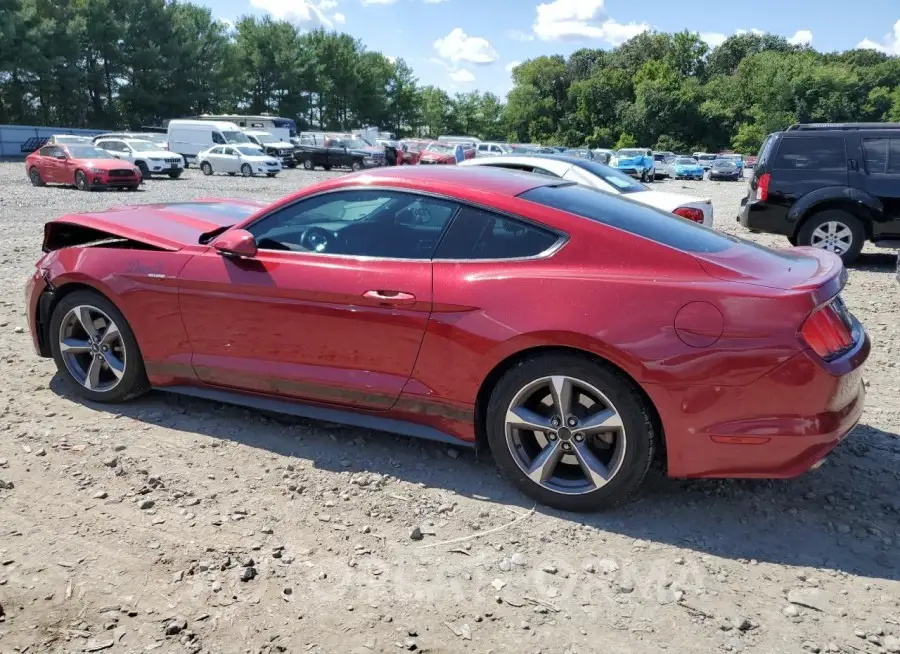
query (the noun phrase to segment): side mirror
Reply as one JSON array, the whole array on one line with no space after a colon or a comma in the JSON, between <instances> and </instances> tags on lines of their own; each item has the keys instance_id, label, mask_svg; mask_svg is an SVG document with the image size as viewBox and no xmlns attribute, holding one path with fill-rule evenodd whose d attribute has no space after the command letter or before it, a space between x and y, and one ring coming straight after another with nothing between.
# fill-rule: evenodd
<instances>
[{"instance_id":1,"label":"side mirror","mask_svg":"<svg viewBox=\"0 0 900 654\"><path fill-rule=\"evenodd\" d=\"M251 258L256 256L258 249L254 236L248 231L240 229L226 231L221 235L212 243L212 247L224 256L228 256L242 258Z\"/></svg>"}]
</instances>

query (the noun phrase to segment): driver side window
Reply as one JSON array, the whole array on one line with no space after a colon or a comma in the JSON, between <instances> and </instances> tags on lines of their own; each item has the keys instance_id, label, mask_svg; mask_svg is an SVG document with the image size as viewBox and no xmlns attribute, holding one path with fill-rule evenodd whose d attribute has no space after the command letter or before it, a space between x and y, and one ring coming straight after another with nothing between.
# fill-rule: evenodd
<instances>
[{"instance_id":1,"label":"driver side window","mask_svg":"<svg viewBox=\"0 0 900 654\"><path fill-rule=\"evenodd\" d=\"M260 250L272 250L399 259L430 259L457 208L455 203L441 199L394 191L376 190L353 190L328 193L295 203L261 219L249 227Z\"/></svg>"}]
</instances>

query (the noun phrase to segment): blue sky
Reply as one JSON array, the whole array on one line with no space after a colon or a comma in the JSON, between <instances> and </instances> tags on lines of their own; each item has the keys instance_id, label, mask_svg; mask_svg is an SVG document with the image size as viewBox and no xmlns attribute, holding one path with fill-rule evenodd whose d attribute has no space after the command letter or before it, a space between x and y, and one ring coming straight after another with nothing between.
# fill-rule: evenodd
<instances>
[{"instance_id":1,"label":"blue sky","mask_svg":"<svg viewBox=\"0 0 900 654\"><path fill-rule=\"evenodd\" d=\"M203 0L218 18L231 21L245 14L266 15L289 20L303 28L324 27L347 32L360 39L368 49L407 60L422 84L434 84L452 92L479 89L504 96L511 87L510 68L516 63L535 56L557 53L567 55L580 47L611 48L647 28L669 32L687 29L698 33L713 46L738 31L767 31L827 51L867 47L900 56L900 0L859 0L851 5L833 0L755 0L751 3L712 3L703 1L635 0Z\"/></svg>"}]
</instances>

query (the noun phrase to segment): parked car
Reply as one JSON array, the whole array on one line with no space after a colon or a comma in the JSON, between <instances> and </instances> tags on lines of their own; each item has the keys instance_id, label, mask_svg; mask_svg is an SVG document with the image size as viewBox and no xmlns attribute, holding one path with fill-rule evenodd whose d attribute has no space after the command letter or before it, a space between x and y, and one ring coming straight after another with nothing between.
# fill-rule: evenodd
<instances>
[{"instance_id":1,"label":"parked car","mask_svg":"<svg viewBox=\"0 0 900 654\"><path fill-rule=\"evenodd\" d=\"M610 165L628 175L638 178L643 182L649 182L655 180L655 162L650 149L642 148L626 148L618 150L610 162Z\"/></svg>"},{"instance_id":2,"label":"parked car","mask_svg":"<svg viewBox=\"0 0 900 654\"><path fill-rule=\"evenodd\" d=\"M563 155L514 155L463 162L463 166L485 166L541 174L574 182L614 195L619 195L640 203L709 227L713 226L713 206L710 198L702 198L676 193L652 190L622 172L595 161Z\"/></svg>"},{"instance_id":3,"label":"parked car","mask_svg":"<svg viewBox=\"0 0 900 654\"><path fill-rule=\"evenodd\" d=\"M703 167L705 171L709 171L711 169L713 161L716 159L716 155L712 154L702 153L695 153L695 157L699 164Z\"/></svg>"},{"instance_id":4,"label":"parked car","mask_svg":"<svg viewBox=\"0 0 900 654\"><path fill-rule=\"evenodd\" d=\"M164 174L173 179L179 178L183 172L184 160L180 155L162 149L156 144L145 140L105 138L94 141L94 145L109 152L114 158L132 162L141 172L143 179L150 179L153 174Z\"/></svg>"},{"instance_id":5,"label":"parked car","mask_svg":"<svg viewBox=\"0 0 900 654\"><path fill-rule=\"evenodd\" d=\"M670 178L674 177L673 165L675 158L675 154L671 152L653 152L654 163L654 179L666 178Z\"/></svg>"},{"instance_id":6,"label":"parked car","mask_svg":"<svg viewBox=\"0 0 900 654\"><path fill-rule=\"evenodd\" d=\"M90 145L92 141L92 138L88 136L64 134L53 134L43 143L46 145Z\"/></svg>"},{"instance_id":7,"label":"parked car","mask_svg":"<svg viewBox=\"0 0 900 654\"><path fill-rule=\"evenodd\" d=\"M306 170L313 170L317 167L322 167L326 170L330 170L335 167L346 167L355 170L360 170L384 165L384 152L383 148L372 146L362 140L345 137L326 136L324 140L318 137L305 139L301 136L301 144L297 150L297 156Z\"/></svg>"},{"instance_id":8,"label":"parked car","mask_svg":"<svg viewBox=\"0 0 900 654\"><path fill-rule=\"evenodd\" d=\"M170 120L167 127L167 135L168 149L181 155L187 168L191 162L196 160L198 154L217 145L255 145L237 124L229 122L188 119Z\"/></svg>"},{"instance_id":9,"label":"parked car","mask_svg":"<svg viewBox=\"0 0 900 654\"><path fill-rule=\"evenodd\" d=\"M167 134L155 132L133 132L126 131L122 132L114 132L106 133L93 137L93 142L95 143L100 140L111 139L124 139L128 140L135 139L149 141L155 144L162 150L168 150Z\"/></svg>"},{"instance_id":10,"label":"parked car","mask_svg":"<svg viewBox=\"0 0 900 654\"><path fill-rule=\"evenodd\" d=\"M594 153L594 160L601 162L599 163L609 164L610 161L615 154L616 153L612 150L600 148L596 148L591 151Z\"/></svg>"},{"instance_id":11,"label":"parked car","mask_svg":"<svg viewBox=\"0 0 900 654\"><path fill-rule=\"evenodd\" d=\"M704 169L693 157L687 156L678 156L673 163L673 175L674 179L684 179L703 180L705 175Z\"/></svg>"},{"instance_id":12,"label":"parked car","mask_svg":"<svg viewBox=\"0 0 900 654\"><path fill-rule=\"evenodd\" d=\"M482 142L477 144L476 149L476 157L481 157L498 156L508 154L512 154L514 150L510 144L497 142Z\"/></svg>"},{"instance_id":13,"label":"parked car","mask_svg":"<svg viewBox=\"0 0 900 654\"><path fill-rule=\"evenodd\" d=\"M422 151L419 158L418 165L448 165L456 164L455 153L456 144L452 143L430 142ZM470 160L476 161L477 157Z\"/></svg>"},{"instance_id":14,"label":"parked car","mask_svg":"<svg viewBox=\"0 0 900 654\"><path fill-rule=\"evenodd\" d=\"M592 150L584 148L571 148L563 151L562 154L570 157L574 157L591 161L595 160L595 156Z\"/></svg>"},{"instance_id":15,"label":"parked car","mask_svg":"<svg viewBox=\"0 0 900 654\"><path fill-rule=\"evenodd\" d=\"M413 165L417 164L422 151L428 143L415 139L400 140L400 147L398 153L398 165Z\"/></svg>"},{"instance_id":16,"label":"parked car","mask_svg":"<svg viewBox=\"0 0 900 654\"><path fill-rule=\"evenodd\" d=\"M77 144L46 145L26 157L25 164L26 172L33 186L43 186L48 183L74 185L78 190L87 191L104 188L137 189L142 180L140 171L131 163L114 158L106 151L89 143Z\"/></svg>"},{"instance_id":17,"label":"parked car","mask_svg":"<svg viewBox=\"0 0 900 654\"><path fill-rule=\"evenodd\" d=\"M736 181L742 179L743 171L742 163L730 156L720 156L713 161L709 171L709 176L710 180L719 180L723 179Z\"/></svg>"},{"instance_id":18,"label":"parked car","mask_svg":"<svg viewBox=\"0 0 900 654\"><path fill-rule=\"evenodd\" d=\"M269 177L274 177L283 169L280 160L264 153L257 145L236 145L216 146L201 152L197 156L197 162L202 172L207 176L217 173L225 173L231 175L240 174L245 177L249 177L259 174L264 174Z\"/></svg>"},{"instance_id":19,"label":"parked car","mask_svg":"<svg viewBox=\"0 0 900 654\"><path fill-rule=\"evenodd\" d=\"M749 185L747 196L742 200L738 221L753 231L785 235L792 244L824 249L837 254L848 264L856 259L866 241L889 242L900 239L900 124L876 123L795 125L782 132L771 133L762 145Z\"/></svg>"},{"instance_id":20,"label":"parked car","mask_svg":"<svg viewBox=\"0 0 900 654\"><path fill-rule=\"evenodd\" d=\"M565 510L596 510L624 500L637 490L657 459L672 477L794 477L819 463L861 419L865 394L861 371L870 349L867 333L840 300L847 277L838 257L820 250L776 251L663 215L647 206L554 178L473 167L389 167L314 184L268 206L252 199L140 205L63 216L44 226L43 253L27 286L25 314L37 354L54 359L62 382L88 402L121 403L154 388L253 407L489 449L503 474L536 501Z\"/></svg>"},{"instance_id":21,"label":"parked car","mask_svg":"<svg viewBox=\"0 0 900 654\"><path fill-rule=\"evenodd\" d=\"M278 159L284 167L295 168L298 164L295 155L296 147L290 142L284 141L268 132L256 130L244 130L244 132L251 142L261 148L266 155Z\"/></svg>"}]
</instances>

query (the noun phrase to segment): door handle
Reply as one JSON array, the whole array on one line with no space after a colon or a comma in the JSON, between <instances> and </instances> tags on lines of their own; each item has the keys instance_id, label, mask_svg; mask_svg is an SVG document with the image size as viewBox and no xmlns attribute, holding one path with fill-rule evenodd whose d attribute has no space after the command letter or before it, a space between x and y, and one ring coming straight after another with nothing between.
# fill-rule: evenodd
<instances>
[{"instance_id":1,"label":"door handle","mask_svg":"<svg viewBox=\"0 0 900 654\"><path fill-rule=\"evenodd\" d=\"M370 290L363 295L366 299L373 300L386 305L407 305L414 304L416 299L413 294L404 292L388 290Z\"/></svg>"}]
</instances>

